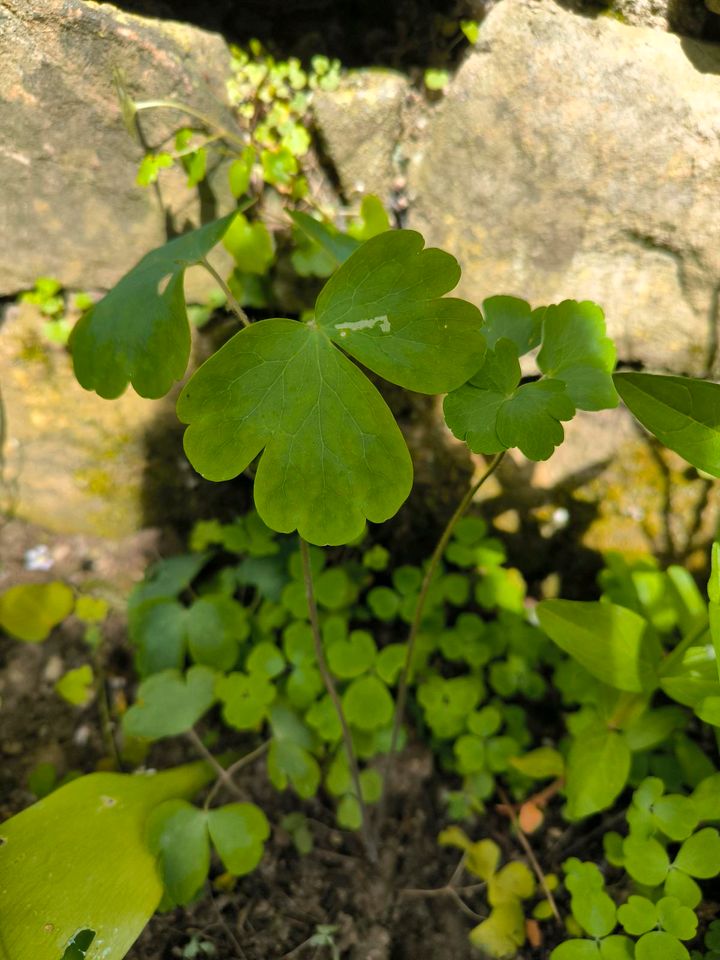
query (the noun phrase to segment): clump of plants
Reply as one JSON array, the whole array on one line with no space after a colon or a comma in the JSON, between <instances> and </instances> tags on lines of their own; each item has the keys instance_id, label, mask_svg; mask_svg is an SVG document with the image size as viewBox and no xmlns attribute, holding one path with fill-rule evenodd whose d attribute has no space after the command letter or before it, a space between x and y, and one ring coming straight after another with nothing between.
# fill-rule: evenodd
<instances>
[{"instance_id":1,"label":"clump of plants","mask_svg":"<svg viewBox=\"0 0 720 960\"><path fill-rule=\"evenodd\" d=\"M10 870L9 896L0 903L0 929L10 931L11 956L52 959L84 930L109 959L122 957L157 905L188 904L204 886L214 854L230 878L250 873L260 861L272 828L269 813L247 799L235 780L242 768L263 766L274 788L297 795L297 817L285 824L302 853L313 843L301 806L320 790L333 799L339 826L358 831L366 860L376 865L396 757L408 738L424 740L447 779L447 819L466 823L440 836L463 857L446 888L455 900L470 892L477 899L472 942L493 957L511 957L526 945L550 944L557 958L646 958L661 949L680 959L696 936L699 881L720 872L711 810L716 770L696 743L719 720L717 557L707 602L685 571L608 560L601 602L528 601L521 571L506 568L502 545L468 508L511 447L535 461L551 457L577 410L604 410L622 401L657 438L708 474L720 474L718 386L707 381L614 371L615 352L598 305L570 300L534 308L519 298L498 295L477 306L447 295L459 282L459 264L411 230L387 230L363 239L296 211L294 225L337 265L309 313L252 322L230 290L227 298L242 328L188 379L177 402L188 458L202 476L220 483L251 470L255 511L229 524L208 521L194 528L188 555L164 560L133 593L127 610L140 686L122 721L125 745L183 735L202 756L201 764L149 777L97 773L62 787L0 828L0 869ZM79 383L109 400L131 385L143 397L162 397L186 373L191 341L182 283L186 267L200 263L216 276L207 254L242 222L235 211L148 254L73 329L70 345ZM398 512L413 486L412 461L390 407L360 367L411 392L445 394L444 415L451 431L486 460L424 564L399 566L367 536L368 523L381 524ZM611 833L599 863L619 877L611 898L597 863L566 855L558 865L541 863L530 843L557 797L565 798L561 817L574 824L622 803L632 786L627 835ZM84 803L83 832L103 851L103 838L122 811L135 838L116 865L101 855L93 868L95 894L69 902L43 879L48 869L32 839L45 822L69 839L56 847L57 869L77 841L77 816ZM500 813L519 846L506 864L487 834L488 817ZM531 710L548 697L560 698L562 722L545 733L530 722ZM114 884L131 876L142 897L109 896ZM458 878L467 869L480 883L459 891ZM519 359L533 353L534 372L524 375ZM198 804L191 797L205 784L213 784ZM36 920L53 915L51 935ZM236 793L235 801L219 803L221 792Z\"/></svg>"}]
</instances>

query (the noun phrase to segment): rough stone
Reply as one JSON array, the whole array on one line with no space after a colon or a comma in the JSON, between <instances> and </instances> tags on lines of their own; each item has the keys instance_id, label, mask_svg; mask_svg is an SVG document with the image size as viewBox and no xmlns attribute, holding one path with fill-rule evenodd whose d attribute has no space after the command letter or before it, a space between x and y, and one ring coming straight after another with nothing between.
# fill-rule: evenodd
<instances>
[{"instance_id":1,"label":"rough stone","mask_svg":"<svg viewBox=\"0 0 720 960\"><path fill-rule=\"evenodd\" d=\"M585 14L614 17L623 23L638 26L644 26L696 37L701 35L707 19L707 12L717 0L607 0L557 0L561 5Z\"/></svg>"},{"instance_id":2,"label":"rough stone","mask_svg":"<svg viewBox=\"0 0 720 960\"><path fill-rule=\"evenodd\" d=\"M378 69L351 73L342 82L337 90L330 92L317 92L313 102L313 112L316 126L325 146L325 151L338 177L343 194L348 198L365 193L375 193L387 204L390 200L394 182L400 171L398 163L398 146L403 138L405 109L411 90L408 78L396 72Z\"/></svg>"},{"instance_id":3,"label":"rough stone","mask_svg":"<svg viewBox=\"0 0 720 960\"><path fill-rule=\"evenodd\" d=\"M411 158L409 178L411 197L409 225L420 229L429 241L455 253L465 269L460 293L476 302L496 292L514 293L539 304L569 297L594 299L603 305L622 360L679 372L702 375L715 348L720 282L720 130L720 47L693 42L692 61L680 37L603 18L580 17L543 0L502 0L484 20L479 41L431 113L427 127Z\"/></svg>"},{"instance_id":4,"label":"rough stone","mask_svg":"<svg viewBox=\"0 0 720 960\"><path fill-rule=\"evenodd\" d=\"M134 181L143 149L124 127L113 81L113 70L121 70L131 96L139 99L170 98L188 103L228 126L233 119L225 105L225 80L229 73L229 53L222 37L171 21L155 21L125 14L109 5L80 0L6 0L0 6L0 180L4 185L0 211L0 296L30 287L39 275L53 275L69 288L107 289L147 251L167 240L167 226L179 230L225 212L230 201L221 171L199 190L188 190L180 170L165 171L161 183L162 205L155 190L139 188ZM183 114L172 110L155 110L142 113L142 131L151 145L158 145L183 121ZM195 286L199 296L209 282Z\"/></svg>"},{"instance_id":5,"label":"rough stone","mask_svg":"<svg viewBox=\"0 0 720 960\"><path fill-rule=\"evenodd\" d=\"M194 474L182 453L172 399L147 401L130 390L114 401L105 401L82 389L75 380L67 352L42 338L42 319L30 304L9 308L0 337L0 378L2 401L0 424L5 431L4 461L0 457L0 512L27 520L54 531L114 537L127 536L147 524L183 521L199 505L193 496L202 481Z\"/></svg>"}]
</instances>

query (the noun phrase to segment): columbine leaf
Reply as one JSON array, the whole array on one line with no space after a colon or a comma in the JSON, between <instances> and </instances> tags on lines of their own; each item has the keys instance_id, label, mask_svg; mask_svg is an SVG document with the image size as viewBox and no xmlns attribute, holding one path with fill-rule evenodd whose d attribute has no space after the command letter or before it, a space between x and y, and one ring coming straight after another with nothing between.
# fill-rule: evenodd
<instances>
[{"instance_id":1,"label":"columbine leaf","mask_svg":"<svg viewBox=\"0 0 720 960\"><path fill-rule=\"evenodd\" d=\"M517 446L529 459L542 460L549 458L555 447L563 441L564 432L560 422L574 417L575 408L562 383L556 380L543 380L520 385L521 374L517 346L507 338L499 339L494 351L488 353L484 364L468 383L448 395L444 407L446 422L456 437L467 442L474 452L490 454Z\"/></svg>"},{"instance_id":2,"label":"columbine leaf","mask_svg":"<svg viewBox=\"0 0 720 960\"><path fill-rule=\"evenodd\" d=\"M191 901L205 881L210 867L210 849L207 828L207 813L184 800L172 799L158 806L150 816L147 826L148 843L151 851L156 855L167 895L174 905L185 905Z\"/></svg>"},{"instance_id":3,"label":"columbine leaf","mask_svg":"<svg viewBox=\"0 0 720 960\"><path fill-rule=\"evenodd\" d=\"M227 871L235 876L242 876L252 871L261 860L264 850L264 843L270 835L270 828L266 816L260 808L251 803L235 803L210 811L208 817L208 826L211 839Z\"/></svg>"},{"instance_id":4,"label":"columbine leaf","mask_svg":"<svg viewBox=\"0 0 720 960\"><path fill-rule=\"evenodd\" d=\"M720 385L706 381L682 377L664 376L640 373L614 374L615 385L622 399L637 419L666 446L680 455L695 467L716 477L720 477Z\"/></svg>"},{"instance_id":5,"label":"columbine leaf","mask_svg":"<svg viewBox=\"0 0 720 960\"><path fill-rule=\"evenodd\" d=\"M614 344L607 336L603 311L593 302L566 300L559 304L547 307L544 313L542 329L542 347L538 355L538 367L547 376L563 382L570 397L577 408L585 410L599 410L617 406L618 398L611 376L617 355Z\"/></svg>"},{"instance_id":6,"label":"columbine leaf","mask_svg":"<svg viewBox=\"0 0 720 960\"><path fill-rule=\"evenodd\" d=\"M459 264L449 253L433 248L423 249L424 241L421 235L413 231L400 230L383 233L369 240L338 270L321 291L316 304L316 321L327 336L366 366L389 381L422 393L443 393L460 386L478 369L484 356L485 342L481 332L482 316L476 307L464 301L442 296L456 285L460 277Z\"/></svg>"},{"instance_id":7,"label":"columbine leaf","mask_svg":"<svg viewBox=\"0 0 720 960\"><path fill-rule=\"evenodd\" d=\"M204 666L193 666L184 678L178 670L167 670L153 675L139 685L136 703L123 716L123 728L128 735L153 740L184 733L193 726L214 702L215 672Z\"/></svg>"},{"instance_id":8,"label":"columbine leaf","mask_svg":"<svg viewBox=\"0 0 720 960\"><path fill-rule=\"evenodd\" d=\"M489 349L494 349L499 339L504 338L513 342L517 348L520 357L540 343L541 322L545 307L533 311L527 302L515 297L502 295L491 297L483 301L483 313L485 318L484 335Z\"/></svg>"},{"instance_id":9,"label":"columbine leaf","mask_svg":"<svg viewBox=\"0 0 720 960\"><path fill-rule=\"evenodd\" d=\"M234 212L173 240L143 257L96 306L86 313L74 327L70 340L76 377L83 387L109 399L120 396L130 381L138 394L150 398L162 397L185 374L190 351L190 330L187 318L183 286L185 268L198 262L219 242L235 216Z\"/></svg>"},{"instance_id":10,"label":"columbine leaf","mask_svg":"<svg viewBox=\"0 0 720 960\"><path fill-rule=\"evenodd\" d=\"M226 480L238 475L264 449L255 478L255 502L262 519L275 530L288 533L297 528L303 538L315 544L338 544L355 538L363 531L366 518L379 523L391 517L405 500L412 484L412 467L405 443L392 415L377 391L354 365L338 351L319 330L287 319L260 321L235 336L200 368L185 388L178 403L178 416L189 425L185 438L185 450L196 469L209 480Z\"/></svg>"}]
</instances>

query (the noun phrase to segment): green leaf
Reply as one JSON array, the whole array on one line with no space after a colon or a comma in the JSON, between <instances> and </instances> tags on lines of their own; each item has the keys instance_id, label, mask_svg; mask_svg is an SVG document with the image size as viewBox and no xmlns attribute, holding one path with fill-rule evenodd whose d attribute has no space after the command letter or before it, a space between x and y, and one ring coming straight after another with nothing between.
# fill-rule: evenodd
<instances>
[{"instance_id":1,"label":"green leaf","mask_svg":"<svg viewBox=\"0 0 720 960\"><path fill-rule=\"evenodd\" d=\"M92 698L93 694L94 677L92 668L88 663L65 673L55 684L55 690L67 702L75 706L86 706Z\"/></svg>"},{"instance_id":2,"label":"green leaf","mask_svg":"<svg viewBox=\"0 0 720 960\"><path fill-rule=\"evenodd\" d=\"M271 679L282 673L285 667L285 659L277 646L269 641L265 641L257 644L253 647L247 659L246 668L249 674L257 674L265 678Z\"/></svg>"},{"instance_id":3,"label":"green leaf","mask_svg":"<svg viewBox=\"0 0 720 960\"><path fill-rule=\"evenodd\" d=\"M634 936L639 936L655 928L658 922L658 910L653 902L642 896L631 895L626 903L619 907L617 911L618 920L626 932Z\"/></svg>"},{"instance_id":4,"label":"green leaf","mask_svg":"<svg viewBox=\"0 0 720 960\"><path fill-rule=\"evenodd\" d=\"M537 311L532 311L530 305L525 301L516 297L500 295L491 297L483 301L483 312L485 319L483 331L489 349L494 350L498 341L503 338L511 341L517 348L518 356L522 356L540 343L541 319Z\"/></svg>"},{"instance_id":5,"label":"green leaf","mask_svg":"<svg viewBox=\"0 0 720 960\"><path fill-rule=\"evenodd\" d=\"M390 223L388 215L381 201L377 196L371 194L363 197L361 202L360 215L348 225L348 234L359 241L365 241L390 229Z\"/></svg>"},{"instance_id":6,"label":"green leaf","mask_svg":"<svg viewBox=\"0 0 720 960\"><path fill-rule=\"evenodd\" d=\"M450 75L447 70L435 68L427 68L424 73L424 83L428 90L437 91L443 90L450 80Z\"/></svg>"},{"instance_id":7,"label":"green leaf","mask_svg":"<svg viewBox=\"0 0 720 960\"><path fill-rule=\"evenodd\" d=\"M656 670L660 657L659 647L649 638L646 620L629 609L611 603L558 600L547 600L538 604L537 611L541 627L559 647L575 659L596 678L617 689L632 692L643 692L651 690L657 685Z\"/></svg>"},{"instance_id":8,"label":"green leaf","mask_svg":"<svg viewBox=\"0 0 720 960\"><path fill-rule=\"evenodd\" d=\"M348 723L363 731L371 731L384 726L392 720L393 708L393 700L385 684L377 676L364 676L352 682L343 695L343 706Z\"/></svg>"},{"instance_id":9,"label":"green leaf","mask_svg":"<svg viewBox=\"0 0 720 960\"><path fill-rule=\"evenodd\" d=\"M234 197L237 198L248 192L252 172L256 157L255 151L252 146L246 146L241 151L237 158L232 162L228 170L229 186Z\"/></svg>"},{"instance_id":10,"label":"green leaf","mask_svg":"<svg viewBox=\"0 0 720 960\"><path fill-rule=\"evenodd\" d=\"M460 281L460 267L450 254L434 248L423 249L423 237L414 231L398 230L381 234L367 241L331 278L320 293L316 306L316 321L328 337L363 364L389 381L421 393L444 393L459 386L478 369L485 352L485 342L481 332L482 316L477 308L463 300L442 297Z\"/></svg>"},{"instance_id":11,"label":"green leaf","mask_svg":"<svg viewBox=\"0 0 720 960\"><path fill-rule=\"evenodd\" d=\"M266 182L274 186L286 187L291 184L299 169L297 160L286 146L275 150L265 149L261 151L261 161L263 176Z\"/></svg>"},{"instance_id":12,"label":"green leaf","mask_svg":"<svg viewBox=\"0 0 720 960\"><path fill-rule=\"evenodd\" d=\"M488 902L493 906L504 904L523 899L528 899L534 895L536 887L534 876L531 870L523 863L519 861L511 861L505 865L488 880Z\"/></svg>"},{"instance_id":13,"label":"green leaf","mask_svg":"<svg viewBox=\"0 0 720 960\"><path fill-rule=\"evenodd\" d=\"M212 667L222 672L229 670L236 664L240 642L247 638L249 631L246 612L242 606L231 598L223 596L209 596L195 601L188 611L187 622L187 635L190 654L195 662Z\"/></svg>"},{"instance_id":14,"label":"green leaf","mask_svg":"<svg viewBox=\"0 0 720 960\"><path fill-rule=\"evenodd\" d=\"M562 755L555 749L548 747L540 747L522 756L511 758L511 765L526 776L537 779L563 776L565 767Z\"/></svg>"},{"instance_id":15,"label":"green leaf","mask_svg":"<svg viewBox=\"0 0 720 960\"><path fill-rule=\"evenodd\" d=\"M264 843L270 835L270 827L264 812L253 803L234 803L210 811L208 815L208 827L211 839L227 871L235 876L241 876L253 871L263 857Z\"/></svg>"},{"instance_id":16,"label":"green leaf","mask_svg":"<svg viewBox=\"0 0 720 960\"><path fill-rule=\"evenodd\" d=\"M603 311L593 302L566 300L559 304L546 307L542 322L542 346L537 359L539 369L547 376L563 382L570 398L578 409L593 411L617 406L618 398L611 374L615 365L616 353L614 343L607 336Z\"/></svg>"},{"instance_id":17,"label":"green leaf","mask_svg":"<svg viewBox=\"0 0 720 960\"><path fill-rule=\"evenodd\" d=\"M184 664L187 639L187 626L188 612L185 607L174 601L167 602L152 600L148 600L131 609L129 613L129 626L130 638L137 649L136 664L139 673L142 677L169 669L181 670Z\"/></svg>"},{"instance_id":18,"label":"green leaf","mask_svg":"<svg viewBox=\"0 0 720 960\"><path fill-rule=\"evenodd\" d=\"M599 944L601 960L634 960L634 946L633 941L626 937L621 935L612 935L602 940Z\"/></svg>"},{"instance_id":19,"label":"green leaf","mask_svg":"<svg viewBox=\"0 0 720 960\"><path fill-rule=\"evenodd\" d=\"M160 903L162 886L154 857L147 845L145 831L147 819L155 807L173 797L191 796L215 776L205 764L196 764L159 774L128 775L100 773L78 778L0 825L0 873L3 877L3 895L0 899L0 926L4 955L13 960L57 960L80 929L95 931L95 944L102 944L104 960L122 960ZM48 882L49 877L60 878L61 882Z\"/></svg>"},{"instance_id":20,"label":"green leaf","mask_svg":"<svg viewBox=\"0 0 720 960\"><path fill-rule=\"evenodd\" d=\"M234 672L218 679L216 686L217 697L223 702L223 718L228 725L240 730L253 729L257 728L267 714L269 706L276 697L276 689L268 680L257 674L246 675L240 672Z\"/></svg>"},{"instance_id":21,"label":"green leaf","mask_svg":"<svg viewBox=\"0 0 720 960\"><path fill-rule=\"evenodd\" d=\"M572 909L573 915L585 932L594 937L602 937L610 933L616 927L616 906L612 899L603 891L596 890L572 897Z\"/></svg>"},{"instance_id":22,"label":"green leaf","mask_svg":"<svg viewBox=\"0 0 720 960\"><path fill-rule=\"evenodd\" d=\"M374 663L377 653L375 643L371 635L363 630L352 631L348 639L339 641L331 645L327 652L327 658L331 671L338 677L342 679L351 679L367 672Z\"/></svg>"},{"instance_id":23,"label":"green leaf","mask_svg":"<svg viewBox=\"0 0 720 960\"><path fill-rule=\"evenodd\" d=\"M486 956L497 958L507 958L516 956L518 950L525 942L525 920L522 907L517 900L512 900L494 908L491 912L489 917L473 929L470 933L470 942L477 948L484 952Z\"/></svg>"},{"instance_id":24,"label":"green leaf","mask_svg":"<svg viewBox=\"0 0 720 960\"><path fill-rule=\"evenodd\" d=\"M110 608L109 604L106 600L86 595L78 597L75 606L74 615L86 623L90 624L102 622L106 617Z\"/></svg>"},{"instance_id":25,"label":"green leaf","mask_svg":"<svg viewBox=\"0 0 720 960\"><path fill-rule=\"evenodd\" d=\"M290 782L298 795L306 799L315 795L319 786L321 778L321 772L316 760L305 748L288 740L273 740L268 753L268 776L275 787L279 790L284 790Z\"/></svg>"},{"instance_id":26,"label":"green leaf","mask_svg":"<svg viewBox=\"0 0 720 960\"><path fill-rule=\"evenodd\" d=\"M679 870L671 869L668 874L664 886L664 892L667 896L675 898L685 906L693 910L699 905L702 899L702 891L698 884L689 876Z\"/></svg>"},{"instance_id":27,"label":"green leaf","mask_svg":"<svg viewBox=\"0 0 720 960\"><path fill-rule=\"evenodd\" d=\"M570 819L580 819L609 807L626 785L630 770L630 752L625 739L621 733L603 728L585 732L573 741L567 761L567 814Z\"/></svg>"},{"instance_id":28,"label":"green leaf","mask_svg":"<svg viewBox=\"0 0 720 960\"><path fill-rule=\"evenodd\" d=\"M185 268L201 260L222 237L235 216L235 212L190 232L145 255L98 304L85 314L74 327L70 340L76 378L85 389L95 391L102 397L110 399L121 395L130 381L140 396L154 398L164 396L175 381L184 377L190 351L190 330L187 318L183 286Z\"/></svg>"},{"instance_id":29,"label":"green leaf","mask_svg":"<svg viewBox=\"0 0 720 960\"><path fill-rule=\"evenodd\" d=\"M676 960L689 960L689 954L687 950L676 938L665 932L659 931L654 931L644 935L637 942L635 948L635 960Z\"/></svg>"},{"instance_id":30,"label":"green leaf","mask_svg":"<svg viewBox=\"0 0 720 960\"><path fill-rule=\"evenodd\" d=\"M362 824L362 811L359 803L356 797L351 794L346 794L341 799L338 805L336 813L337 822L340 827L351 830L359 830Z\"/></svg>"},{"instance_id":31,"label":"green leaf","mask_svg":"<svg viewBox=\"0 0 720 960\"><path fill-rule=\"evenodd\" d=\"M224 234L222 241L223 245L234 258L237 269L244 273L263 275L267 272L275 257L275 251L272 237L265 224L260 221L250 222L242 213L238 213Z\"/></svg>"},{"instance_id":32,"label":"green leaf","mask_svg":"<svg viewBox=\"0 0 720 960\"><path fill-rule=\"evenodd\" d=\"M330 224L320 221L309 215L300 211L289 211L290 216L299 229L314 243L328 254L336 265L343 264L360 246L359 240L342 233Z\"/></svg>"},{"instance_id":33,"label":"green leaf","mask_svg":"<svg viewBox=\"0 0 720 960\"><path fill-rule=\"evenodd\" d=\"M205 179L207 166L207 151L202 147L182 157L181 158L181 163L188 176L187 183L188 188L192 188Z\"/></svg>"},{"instance_id":34,"label":"green leaf","mask_svg":"<svg viewBox=\"0 0 720 960\"><path fill-rule=\"evenodd\" d=\"M460 20L460 28L469 43L472 45L476 44L479 37L480 27L478 20Z\"/></svg>"},{"instance_id":35,"label":"green leaf","mask_svg":"<svg viewBox=\"0 0 720 960\"><path fill-rule=\"evenodd\" d=\"M258 322L236 335L194 374L177 403L180 420L190 424L185 437L185 450L196 469L209 480L227 480L242 472L264 447L255 479L255 500L259 514L269 526L281 532L297 531L309 542L319 544L349 542L363 531L366 518L380 523L394 514L408 495L412 480L412 469L405 442L381 396L358 369L336 350L319 330L290 320L278 319Z\"/></svg>"},{"instance_id":36,"label":"green leaf","mask_svg":"<svg viewBox=\"0 0 720 960\"><path fill-rule=\"evenodd\" d=\"M57 581L43 584L30 584L14 586L0 594L0 628L10 635L26 642L36 643L45 640L53 629L71 613L74 605L74 598L72 590L62 582Z\"/></svg>"},{"instance_id":37,"label":"green leaf","mask_svg":"<svg viewBox=\"0 0 720 960\"><path fill-rule=\"evenodd\" d=\"M161 169L168 168L173 165L173 159L171 155L165 152L157 154L146 154L139 166L136 180L137 186L146 187L153 183L157 182L159 175Z\"/></svg>"},{"instance_id":38,"label":"green leaf","mask_svg":"<svg viewBox=\"0 0 720 960\"><path fill-rule=\"evenodd\" d=\"M658 900L657 907L658 918L663 929L680 940L688 940L693 939L697 932L698 918L693 910L682 904L676 897L667 896Z\"/></svg>"},{"instance_id":39,"label":"green leaf","mask_svg":"<svg viewBox=\"0 0 720 960\"><path fill-rule=\"evenodd\" d=\"M670 864L667 852L660 842L653 838L641 838L631 835L624 840L623 849L625 860L625 870L639 883L650 887L657 886L663 882L667 876Z\"/></svg>"},{"instance_id":40,"label":"green leaf","mask_svg":"<svg viewBox=\"0 0 720 960\"><path fill-rule=\"evenodd\" d=\"M600 960L601 957L599 944L592 940L582 939L571 939L562 943L555 948L550 955L550 960Z\"/></svg>"},{"instance_id":41,"label":"green leaf","mask_svg":"<svg viewBox=\"0 0 720 960\"><path fill-rule=\"evenodd\" d=\"M130 736L154 740L181 734L191 729L215 701L214 687L216 675L212 670L204 666L194 666L189 669L184 678L178 670L168 670L152 675L140 684L136 702L123 717L123 730Z\"/></svg>"},{"instance_id":42,"label":"green leaf","mask_svg":"<svg viewBox=\"0 0 720 960\"><path fill-rule=\"evenodd\" d=\"M382 649L378 655L374 668L380 678L390 687L395 684L405 663L407 655L407 646L403 643L393 643Z\"/></svg>"},{"instance_id":43,"label":"green leaf","mask_svg":"<svg viewBox=\"0 0 720 960\"><path fill-rule=\"evenodd\" d=\"M710 879L720 874L720 835L716 829L707 827L702 829L686 840L682 845L672 865L695 878L702 879Z\"/></svg>"},{"instance_id":44,"label":"green leaf","mask_svg":"<svg viewBox=\"0 0 720 960\"><path fill-rule=\"evenodd\" d=\"M675 841L680 841L689 837L698 825L699 819L694 803L691 799L681 795L668 795L657 800L652 807L652 813L655 826L663 832L666 836Z\"/></svg>"},{"instance_id":45,"label":"green leaf","mask_svg":"<svg viewBox=\"0 0 720 960\"><path fill-rule=\"evenodd\" d=\"M444 409L447 424L458 439L464 440L474 452L490 454L517 446L530 460L545 460L551 456L555 447L564 441L564 432L560 421L572 419L576 410L560 381L542 380L520 385L521 374L516 345L506 339L499 339L493 352L489 352L484 364L470 381L445 397Z\"/></svg>"},{"instance_id":46,"label":"green leaf","mask_svg":"<svg viewBox=\"0 0 720 960\"><path fill-rule=\"evenodd\" d=\"M166 892L173 905L186 905L193 899L206 880L210 864L210 849L207 828L207 814L182 799L168 800L156 808L148 819L147 830L149 848L157 857Z\"/></svg>"},{"instance_id":47,"label":"green leaf","mask_svg":"<svg viewBox=\"0 0 720 960\"><path fill-rule=\"evenodd\" d=\"M716 477L720 476L720 385L706 381L683 377L662 376L642 373L614 374L615 385L622 399L637 419L666 446L680 455L695 467Z\"/></svg>"}]
</instances>

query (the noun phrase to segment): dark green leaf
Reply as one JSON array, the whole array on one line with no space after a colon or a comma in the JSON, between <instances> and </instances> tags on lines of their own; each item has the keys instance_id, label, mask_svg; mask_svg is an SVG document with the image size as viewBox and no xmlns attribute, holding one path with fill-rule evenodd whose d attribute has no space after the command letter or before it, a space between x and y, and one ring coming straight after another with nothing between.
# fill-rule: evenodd
<instances>
[{"instance_id":1,"label":"dark green leaf","mask_svg":"<svg viewBox=\"0 0 720 960\"><path fill-rule=\"evenodd\" d=\"M167 393L174 382L184 376L190 352L190 331L186 313L183 282L186 267L195 264L219 242L236 214L232 213L184 235L149 253L95 306L80 319L74 328L70 340L76 377L82 386L106 398L119 397L130 381L137 392L143 397L160 397Z\"/></svg>"},{"instance_id":2,"label":"dark green leaf","mask_svg":"<svg viewBox=\"0 0 720 960\"><path fill-rule=\"evenodd\" d=\"M664 376L640 373L614 374L615 385L622 399L639 421L666 446L677 453L694 466L716 477L720 477L720 385L706 381L682 377Z\"/></svg>"},{"instance_id":3,"label":"dark green leaf","mask_svg":"<svg viewBox=\"0 0 720 960\"><path fill-rule=\"evenodd\" d=\"M150 850L157 855L161 873L167 894L173 904L184 905L190 902L195 896L207 877L210 863L210 849L207 830L207 814L186 801L178 799L167 801L155 809L148 820L147 831Z\"/></svg>"},{"instance_id":4,"label":"dark green leaf","mask_svg":"<svg viewBox=\"0 0 720 960\"><path fill-rule=\"evenodd\" d=\"M205 666L193 666L184 677L178 670L168 670L152 675L140 684L136 702L123 717L123 726L126 733L132 736L153 740L184 733L193 726L215 701L214 687L216 674Z\"/></svg>"}]
</instances>

